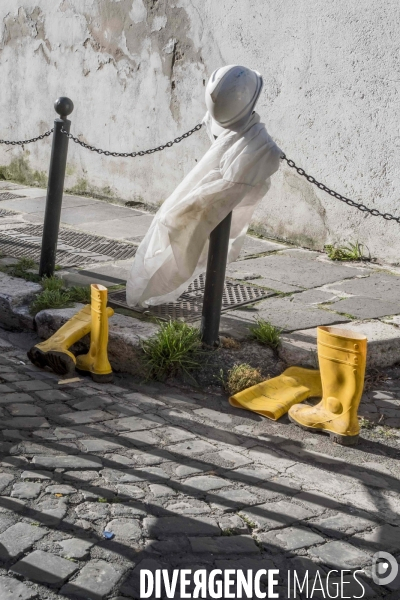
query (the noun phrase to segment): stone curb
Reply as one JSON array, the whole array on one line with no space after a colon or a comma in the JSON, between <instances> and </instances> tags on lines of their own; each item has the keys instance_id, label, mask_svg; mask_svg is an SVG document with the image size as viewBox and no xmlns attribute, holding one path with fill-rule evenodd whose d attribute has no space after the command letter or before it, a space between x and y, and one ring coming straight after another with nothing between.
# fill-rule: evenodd
<instances>
[{"instance_id":1,"label":"stone curb","mask_svg":"<svg viewBox=\"0 0 400 600\"><path fill-rule=\"evenodd\" d=\"M368 321L356 321L344 324L342 328L366 335L368 340L367 355L367 368L382 368L392 366L396 364L400 361L400 329L394 325L389 324L378 320L372 320ZM282 359L289 364L296 364L314 368L318 368L317 355L317 328L301 330L288 334L282 335L282 343L279 354Z\"/></svg>"},{"instance_id":2,"label":"stone curb","mask_svg":"<svg viewBox=\"0 0 400 600\"><path fill-rule=\"evenodd\" d=\"M84 305L78 304L71 308L42 310L34 318L29 312L29 305L35 295L42 290L41 285L0 273L0 323L7 328L25 330L36 330L41 338L46 339L52 335ZM151 322L115 313L109 322L109 359L114 370L141 376L139 356L142 341L147 339L157 332L158 326ZM348 322L343 328L365 334L368 339L368 347L367 368L382 368L392 366L400 361L400 330L396 323L383 322L379 320ZM282 342L279 352L280 358L289 365L299 365L317 368L317 346L316 342L317 328L311 328L282 335ZM85 336L72 351L85 352L89 345L89 336Z\"/></svg>"}]
</instances>

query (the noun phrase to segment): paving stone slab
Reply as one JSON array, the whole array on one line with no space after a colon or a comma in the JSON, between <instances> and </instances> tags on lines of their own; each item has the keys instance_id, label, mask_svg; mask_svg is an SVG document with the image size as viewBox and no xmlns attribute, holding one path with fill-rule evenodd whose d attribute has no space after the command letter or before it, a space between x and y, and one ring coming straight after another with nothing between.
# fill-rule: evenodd
<instances>
[{"instance_id":1,"label":"paving stone slab","mask_svg":"<svg viewBox=\"0 0 400 600\"><path fill-rule=\"evenodd\" d=\"M184 429L177 427L169 426L171 427L163 427L161 431L160 430L160 435L165 438L167 442L171 443L178 442L195 438L194 434Z\"/></svg>"},{"instance_id":2,"label":"paving stone slab","mask_svg":"<svg viewBox=\"0 0 400 600\"><path fill-rule=\"evenodd\" d=\"M211 509L209 505L205 502L196 499L190 498L184 498L180 500L167 505L166 508L169 512L180 515L194 516L199 515L206 515L210 513Z\"/></svg>"},{"instance_id":3,"label":"paving stone slab","mask_svg":"<svg viewBox=\"0 0 400 600\"><path fill-rule=\"evenodd\" d=\"M259 529L268 530L272 530L291 525L296 522L312 517L313 513L309 510L296 504L285 501L278 501L280 502L266 503L260 505L247 507L240 511L240 515L244 515L248 522L254 523Z\"/></svg>"},{"instance_id":4,"label":"paving stone slab","mask_svg":"<svg viewBox=\"0 0 400 600\"><path fill-rule=\"evenodd\" d=\"M149 487L151 493L154 497L159 498L167 497L176 495L176 491L167 486L159 484L150 484Z\"/></svg>"},{"instance_id":5,"label":"paving stone slab","mask_svg":"<svg viewBox=\"0 0 400 600\"><path fill-rule=\"evenodd\" d=\"M207 492L211 490L217 490L231 485L231 482L216 476L210 476L207 475L203 476L196 476L189 478L181 483L187 488L188 492L195 490L202 492Z\"/></svg>"},{"instance_id":6,"label":"paving stone slab","mask_svg":"<svg viewBox=\"0 0 400 600\"><path fill-rule=\"evenodd\" d=\"M190 439L185 442L180 443L175 445L168 446L168 450L172 453L178 456L192 456L201 455L206 453L215 451L217 449L213 445L203 440L195 439Z\"/></svg>"},{"instance_id":7,"label":"paving stone slab","mask_svg":"<svg viewBox=\"0 0 400 600\"><path fill-rule=\"evenodd\" d=\"M365 276L344 281L327 286L328 289L333 288L339 291L356 296L373 298L391 302L393 301L397 302L400 295L400 276L393 273L371 272Z\"/></svg>"},{"instance_id":8,"label":"paving stone slab","mask_svg":"<svg viewBox=\"0 0 400 600\"><path fill-rule=\"evenodd\" d=\"M50 390L52 389L50 385L44 381L36 380L29 381L18 381L13 385L23 392L34 392L42 390Z\"/></svg>"},{"instance_id":9,"label":"paving stone slab","mask_svg":"<svg viewBox=\"0 0 400 600\"><path fill-rule=\"evenodd\" d=\"M121 578L121 573L116 570L111 564L103 560L93 560L84 566L75 580L63 586L60 591L61 595L68 596L76 596L80 598L95 600L103 600L111 591Z\"/></svg>"},{"instance_id":10,"label":"paving stone slab","mask_svg":"<svg viewBox=\"0 0 400 600\"><path fill-rule=\"evenodd\" d=\"M26 429L33 430L43 428L50 428L50 425L45 417L20 417L16 417L9 419L5 419L2 421L2 425L7 428L14 429Z\"/></svg>"},{"instance_id":11,"label":"paving stone slab","mask_svg":"<svg viewBox=\"0 0 400 600\"><path fill-rule=\"evenodd\" d=\"M0 596L1 600L35 600L38 596L38 591L29 587L23 583L16 580L10 577L4 576L0 576Z\"/></svg>"},{"instance_id":12,"label":"paving stone slab","mask_svg":"<svg viewBox=\"0 0 400 600\"><path fill-rule=\"evenodd\" d=\"M69 495L77 492L76 488L69 485L68 485L57 484L46 487L45 492L51 494L56 494Z\"/></svg>"},{"instance_id":13,"label":"paving stone slab","mask_svg":"<svg viewBox=\"0 0 400 600\"><path fill-rule=\"evenodd\" d=\"M295 460L294 459L275 452L268 446L263 446L259 445L251 448L248 452L249 457L256 462L275 470L279 472L283 472L295 464Z\"/></svg>"},{"instance_id":14,"label":"paving stone slab","mask_svg":"<svg viewBox=\"0 0 400 600\"><path fill-rule=\"evenodd\" d=\"M60 418L64 421L78 425L83 424L95 423L107 420L112 418L112 415L106 412L99 410L81 410L83 411L71 412L63 414Z\"/></svg>"},{"instance_id":15,"label":"paving stone slab","mask_svg":"<svg viewBox=\"0 0 400 600\"><path fill-rule=\"evenodd\" d=\"M322 543L325 541L323 537L306 528L300 527L291 527L281 530L276 530L264 533L260 533L258 536L259 541L262 543L265 549L271 552L287 552L303 548L307 548L314 545Z\"/></svg>"},{"instance_id":16,"label":"paving stone slab","mask_svg":"<svg viewBox=\"0 0 400 600\"><path fill-rule=\"evenodd\" d=\"M167 516L165 517L146 517L143 522L144 527L150 537L159 538L183 534L190 536L204 535L217 536L222 533L217 523L214 519L206 517L189 518L181 516Z\"/></svg>"},{"instance_id":17,"label":"paving stone slab","mask_svg":"<svg viewBox=\"0 0 400 600\"><path fill-rule=\"evenodd\" d=\"M106 406L112 405L114 401L112 398L108 397L93 396L91 397L73 404L74 410L86 411L100 409Z\"/></svg>"},{"instance_id":18,"label":"paving stone slab","mask_svg":"<svg viewBox=\"0 0 400 600\"><path fill-rule=\"evenodd\" d=\"M34 506L34 508L29 512L33 519L44 525L51 527L57 527L66 515L68 507L64 500L47 499Z\"/></svg>"},{"instance_id":19,"label":"paving stone slab","mask_svg":"<svg viewBox=\"0 0 400 600\"><path fill-rule=\"evenodd\" d=\"M214 509L220 510L224 512L231 512L253 503L255 504L260 501L249 489L243 488L241 489L226 489L218 490L214 493L207 495L206 501L212 505Z\"/></svg>"},{"instance_id":20,"label":"paving stone slab","mask_svg":"<svg viewBox=\"0 0 400 600\"><path fill-rule=\"evenodd\" d=\"M259 554L260 550L251 536L241 535L237 536L205 537L189 537L192 552L197 553L207 553L214 554L218 556L222 554Z\"/></svg>"},{"instance_id":21,"label":"paving stone slab","mask_svg":"<svg viewBox=\"0 0 400 600\"><path fill-rule=\"evenodd\" d=\"M44 390L36 391L34 394L42 400L52 402L59 401L63 401L63 400L67 401L72 399L72 397L66 393L59 390L53 389L48 390Z\"/></svg>"},{"instance_id":22,"label":"paving stone slab","mask_svg":"<svg viewBox=\"0 0 400 600\"><path fill-rule=\"evenodd\" d=\"M384 547L385 551L397 554L400 548L400 527L393 526L389 524L385 524L374 529L370 532L364 533L365 534L360 533L353 536L351 542L366 550L380 550Z\"/></svg>"},{"instance_id":23,"label":"paving stone slab","mask_svg":"<svg viewBox=\"0 0 400 600\"><path fill-rule=\"evenodd\" d=\"M19 498L32 499L38 497L40 493L41 489L41 483L25 482L15 483L11 493L11 497Z\"/></svg>"},{"instance_id":24,"label":"paving stone slab","mask_svg":"<svg viewBox=\"0 0 400 600\"><path fill-rule=\"evenodd\" d=\"M376 525L375 521L367 516L363 517L353 514L347 513L342 511L327 517L321 517L317 520L312 522L312 526L316 528L329 537L342 537L366 530Z\"/></svg>"},{"instance_id":25,"label":"paving stone slab","mask_svg":"<svg viewBox=\"0 0 400 600\"><path fill-rule=\"evenodd\" d=\"M115 420L108 421L105 425L110 428L116 431L133 431L133 432L151 429L159 427L166 422L160 416L152 415L144 415L141 417L135 417L135 416L123 418Z\"/></svg>"},{"instance_id":26,"label":"paving stone slab","mask_svg":"<svg viewBox=\"0 0 400 600\"><path fill-rule=\"evenodd\" d=\"M310 555L318 559L327 565L337 569L360 569L365 565L370 563L371 559L370 555L348 543L340 541L332 541L316 548L312 548L308 551Z\"/></svg>"},{"instance_id":27,"label":"paving stone slab","mask_svg":"<svg viewBox=\"0 0 400 600\"><path fill-rule=\"evenodd\" d=\"M85 448L87 452L108 452L117 449L121 448L122 444L118 443L118 441L109 439L102 437L103 438L92 439L88 439L82 440L82 444Z\"/></svg>"},{"instance_id":28,"label":"paving stone slab","mask_svg":"<svg viewBox=\"0 0 400 600\"><path fill-rule=\"evenodd\" d=\"M19 403L34 403L35 399L30 395L26 393L15 392L11 393L0 394L0 405L12 404Z\"/></svg>"},{"instance_id":29,"label":"paving stone slab","mask_svg":"<svg viewBox=\"0 0 400 600\"><path fill-rule=\"evenodd\" d=\"M95 542L90 540L87 540L79 538L70 538L57 543L62 549L61 555L68 558L73 558L82 560L86 559L89 555L89 551L93 546Z\"/></svg>"},{"instance_id":30,"label":"paving stone slab","mask_svg":"<svg viewBox=\"0 0 400 600\"><path fill-rule=\"evenodd\" d=\"M15 477L13 474L9 473L0 473L0 493L13 481Z\"/></svg>"},{"instance_id":31,"label":"paving stone slab","mask_svg":"<svg viewBox=\"0 0 400 600\"><path fill-rule=\"evenodd\" d=\"M78 565L68 560L40 550L36 550L25 557L18 562L11 568L11 572L30 580L52 586L62 584L78 570Z\"/></svg>"},{"instance_id":32,"label":"paving stone slab","mask_svg":"<svg viewBox=\"0 0 400 600\"><path fill-rule=\"evenodd\" d=\"M140 522L136 519L130 519L118 518L110 521L106 526L105 530L114 533L117 540L121 540L138 541L141 536L141 531Z\"/></svg>"},{"instance_id":33,"label":"paving stone slab","mask_svg":"<svg viewBox=\"0 0 400 600\"><path fill-rule=\"evenodd\" d=\"M84 502L75 507L75 511L79 517L90 521L94 521L100 519L106 518L109 513L109 507L107 504L90 502Z\"/></svg>"},{"instance_id":34,"label":"paving stone slab","mask_svg":"<svg viewBox=\"0 0 400 600\"><path fill-rule=\"evenodd\" d=\"M21 553L25 552L36 542L43 538L48 532L48 531L40 527L30 525L26 523L17 523L0 534L0 560L7 561L18 558Z\"/></svg>"},{"instance_id":35,"label":"paving stone slab","mask_svg":"<svg viewBox=\"0 0 400 600\"><path fill-rule=\"evenodd\" d=\"M395 315L400 313L400 301L391 301L367 297L356 296L334 302L329 308L337 312L349 314L358 319L370 319L388 316L389 315Z\"/></svg>"},{"instance_id":36,"label":"paving stone slab","mask_svg":"<svg viewBox=\"0 0 400 600\"><path fill-rule=\"evenodd\" d=\"M43 467L53 469L59 468L72 469L97 469L102 468L102 461L98 456L84 455L79 456L71 455L65 456L34 456L32 462L39 467Z\"/></svg>"},{"instance_id":37,"label":"paving stone slab","mask_svg":"<svg viewBox=\"0 0 400 600\"><path fill-rule=\"evenodd\" d=\"M42 409L38 406L31 404L19 403L14 404L7 404L7 411L13 416L35 416L42 415L43 413Z\"/></svg>"},{"instance_id":38,"label":"paving stone slab","mask_svg":"<svg viewBox=\"0 0 400 600\"><path fill-rule=\"evenodd\" d=\"M307 287L312 288L371 273L370 269L361 267L357 267L318 260L321 256L313 252L285 250L282 253L248 260L235 262L232 267L236 271L252 271L260 276L277 282L277 287L274 289L279 289L278 282L285 283L303 288L307 281Z\"/></svg>"}]
</instances>

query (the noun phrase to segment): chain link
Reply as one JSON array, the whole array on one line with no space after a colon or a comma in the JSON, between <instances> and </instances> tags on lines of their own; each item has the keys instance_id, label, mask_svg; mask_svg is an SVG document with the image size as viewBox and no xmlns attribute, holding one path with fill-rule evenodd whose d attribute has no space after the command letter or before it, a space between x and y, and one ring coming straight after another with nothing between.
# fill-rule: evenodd
<instances>
[{"instance_id":1,"label":"chain link","mask_svg":"<svg viewBox=\"0 0 400 600\"><path fill-rule=\"evenodd\" d=\"M161 151L168 147L168 148L178 143L187 138L195 132L201 129L202 124L197 124L195 127L182 135L167 143L151 149L129 153L122 153L109 151L98 148L85 143L80 140L72 135L62 128L61 127L61 132L65 135L70 139L84 148L88 149L99 154L104 154L105 156L120 157L131 157L142 156L155 153L156 152Z\"/></svg>"},{"instance_id":2,"label":"chain link","mask_svg":"<svg viewBox=\"0 0 400 600\"><path fill-rule=\"evenodd\" d=\"M338 193L332 190L322 183L318 182L315 178L309 175L301 168L297 166L293 160L287 158L285 154L282 154L281 158L286 161L288 165L296 170L298 174L304 177L312 184L316 185L320 189L324 191L330 195L352 207L364 212L371 214L373 216L378 216L382 217L386 220L390 221L393 220L400 224L400 217L396 217L389 213L383 213L375 209L371 209L362 204L345 197Z\"/></svg>"},{"instance_id":3,"label":"chain link","mask_svg":"<svg viewBox=\"0 0 400 600\"><path fill-rule=\"evenodd\" d=\"M21 146L35 142L43 139L49 136L53 133L54 129L52 127L52 129L43 134L36 137L28 140L16 141L0 140L0 144L11 145L21 145Z\"/></svg>"}]
</instances>

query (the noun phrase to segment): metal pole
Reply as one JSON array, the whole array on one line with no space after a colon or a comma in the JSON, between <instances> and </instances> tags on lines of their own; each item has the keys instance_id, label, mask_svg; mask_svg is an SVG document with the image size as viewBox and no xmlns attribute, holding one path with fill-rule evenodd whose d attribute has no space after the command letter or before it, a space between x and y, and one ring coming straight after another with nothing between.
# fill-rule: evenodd
<instances>
[{"instance_id":1,"label":"metal pole","mask_svg":"<svg viewBox=\"0 0 400 600\"><path fill-rule=\"evenodd\" d=\"M68 137L61 132L61 127L69 133L71 124L67 117L73 110L74 106L71 100L65 97L61 97L56 100L54 106L56 111L61 117L55 119L54 124L53 140L49 173L42 242L39 275L49 277L53 275L55 268L57 244L61 211L68 147Z\"/></svg>"},{"instance_id":2,"label":"metal pole","mask_svg":"<svg viewBox=\"0 0 400 600\"><path fill-rule=\"evenodd\" d=\"M201 334L202 342L207 346L214 347L219 345L219 327L225 279L225 275L228 252L232 213L229 213L210 234L209 248L207 266L201 325Z\"/></svg>"}]
</instances>

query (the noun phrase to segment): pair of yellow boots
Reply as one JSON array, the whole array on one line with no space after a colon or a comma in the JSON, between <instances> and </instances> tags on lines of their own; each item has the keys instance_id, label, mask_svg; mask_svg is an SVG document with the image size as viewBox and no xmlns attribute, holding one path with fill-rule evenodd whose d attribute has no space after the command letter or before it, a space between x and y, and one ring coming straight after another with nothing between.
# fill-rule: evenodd
<instances>
[{"instance_id":1,"label":"pair of yellow boots","mask_svg":"<svg viewBox=\"0 0 400 600\"><path fill-rule=\"evenodd\" d=\"M357 445L359 436L359 424L357 413L363 391L367 349L367 337L353 332L333 327L320 326L317 330L318 357L320 370L305 369L298 367L291 367L280 376L247 389L230 398L230 402L233 406L250 410L274 420L278 419L287 412L291 421L302 428L311 431L323 431L329 434L334 442L344 445ZM303 405L299 404L310 397L323 397L316 406Z\"/></svg>"},{"instance_id":2,"label":"pair of yellow boots","mask_svg":"<svg viewBox=\"0 0 400 600\"><path fill-rule=\"evenodd\" d=\"M90 373L94 381L102 383L113 382L113 373L108 358L107 350L108 340L108 318L114 314L113 308L107 307L107 288L99 284L91 284L91 305L86 305L57 331L54 335L44 342L37 344L28 352L28 356L32 363L41 368L50 367L56 374L63 375L72 373L75 369L79 372ZM68 348L90 332L91 334L90 348L88 354L76 356Z\"/></svg>"}]
</instances>

